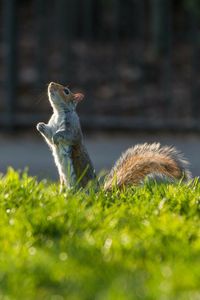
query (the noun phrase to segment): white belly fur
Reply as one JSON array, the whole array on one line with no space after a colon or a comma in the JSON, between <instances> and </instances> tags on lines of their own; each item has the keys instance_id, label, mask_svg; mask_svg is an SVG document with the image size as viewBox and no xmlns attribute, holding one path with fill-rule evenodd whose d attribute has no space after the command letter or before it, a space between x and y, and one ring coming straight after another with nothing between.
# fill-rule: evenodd
<instances>
[{"instance_id":1,"label":"white belly fur","mask_svg":"<svg viewBox=\"0 0 200 300\"><path fill-rule=\"evenodd\" d=\"M76 179L72 161L71 154L71 146L65 145L64 145L60 143L59 145L53 147L53 154L56 165L58 169L59 175L64 181L66 186L70 187L69 188L74 186L76 182Z\"/></svg>"}]
</instances>

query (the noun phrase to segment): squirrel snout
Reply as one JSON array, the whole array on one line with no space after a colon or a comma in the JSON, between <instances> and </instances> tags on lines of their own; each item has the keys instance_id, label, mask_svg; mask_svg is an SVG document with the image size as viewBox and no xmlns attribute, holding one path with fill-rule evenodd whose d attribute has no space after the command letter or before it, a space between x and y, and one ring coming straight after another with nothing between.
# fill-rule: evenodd
<instances>
[{"instance_id":1,"label":"squirrel snout","mask_svg":"<svg viewBox=\"0 0 200 300\"><path fill-rule=\"evenodd\" d=\"M54 94L54 92L55 92L57 88L57 84L53 82L50 82L48 86L48 93Z\"/></svg>"},{"instance_id":2,"label":"squirrel snout","mask_svg":"<svg viewBox=\"0 0 200 300\"><path fill-rule=\"evenodd\" d=\"M49 91L50 90L56 86L56 83L52 82L50 82L48 86Z\"/></svg>"},{"instance_id":3,"label":"squirrel snout","mask_svg":"<svg viewBox=\"0 0 200 300\"><path fill-rule=\"evenodd\" d=\"M50 81L49 86L56 85L56 83L55 82L51 82Z\"/></svg>"}]
</instances>

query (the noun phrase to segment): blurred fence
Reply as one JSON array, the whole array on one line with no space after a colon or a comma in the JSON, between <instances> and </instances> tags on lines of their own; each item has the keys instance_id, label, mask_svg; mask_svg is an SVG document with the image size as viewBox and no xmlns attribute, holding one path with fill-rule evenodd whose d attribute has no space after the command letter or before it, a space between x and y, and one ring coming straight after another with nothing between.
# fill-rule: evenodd
<instances>
[{"instance_id":1,"label":"blurred fence","mask_svg":"<svg viewBox=\"0 0 200 300\"><path fill-rule=\"evenodd\" d=\"M0 5L1 34L0 39L0 60L1 64L0 77L0 124L6 128L12 129L18 126L25 127L33 126L37 121L47 120L50 110L46 95L47 82L52 81L60 82L69 86L74 90L83 90L86 95L86 101L79 107L82 122L84 126L94 129L143 129L200 130L199 82L199 43L200 39L199 30L199 19L198 9L191 5L187 6L186 1L154 0L95 0L37 0L33 1L1 0Z\"/></svg>"}]
</instances>

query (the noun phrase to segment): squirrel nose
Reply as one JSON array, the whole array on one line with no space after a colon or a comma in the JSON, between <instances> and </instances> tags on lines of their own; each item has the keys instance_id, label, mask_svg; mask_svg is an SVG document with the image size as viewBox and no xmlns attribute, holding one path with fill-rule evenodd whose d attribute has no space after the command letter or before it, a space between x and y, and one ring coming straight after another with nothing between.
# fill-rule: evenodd
<instances>
[{"instance_id":1,"label":"squirrel nose","mask_svg":"<svg viewBox=\"0 0 200 300\"><path fill-rule=\"evenodd\" d=\"M53 92L56 88L56 83L54 82L50 82L48 86L48 90L49 92Z\"/></svg>"},{"instance_id":2,"label":"squirrel nose","mask_svg":"<svg viewBox=\"0 0 200 300\"><path fill-rule=\"evenodd\" d=\"M49 84L49 88L50 88L56 85L56 83L54 82L50 82Z\"/></svg>"}]
</instances>

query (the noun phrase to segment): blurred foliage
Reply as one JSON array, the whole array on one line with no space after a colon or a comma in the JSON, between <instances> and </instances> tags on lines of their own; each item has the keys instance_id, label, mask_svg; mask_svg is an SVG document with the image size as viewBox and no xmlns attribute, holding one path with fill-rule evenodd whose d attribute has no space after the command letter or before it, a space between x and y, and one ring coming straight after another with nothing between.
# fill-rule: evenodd
<instances>
[{"instance_id":1,"label":"blurred foliage","mask_svg":"<svg viewBox=\"0 0 200 300\"><path fill-rule=\"evenodd\" d=\"M143 186L136 188L130 188L120 192L116 189L111 193L105 193L100 190L97 194L91 189L88 194L81 190L75 194L71 192L60 193L57 185L48 183L44 181L38 183L35 179L10 169L6 175L0 179L0 222L1 226L0 237L0 298L9 300L16 299L47 299L58 300L97 299L101 300L128 299L199 299L200 291L199 283L200 277L200 185L197 181L186 185L182 184L170 185L159 185L147 183Z\"/></svg>"},{"instance_id":2,"label":"blurred foliage","mask_svg":"<svg viewBox=\"0 0 200 300\"><path fill-rule=\"evenodd\" d=\"M200 1L198 0L184 0L185 7L189 9L193 12L197 12L199 15L200 11Z\"/></svg>"}]
</instances>

